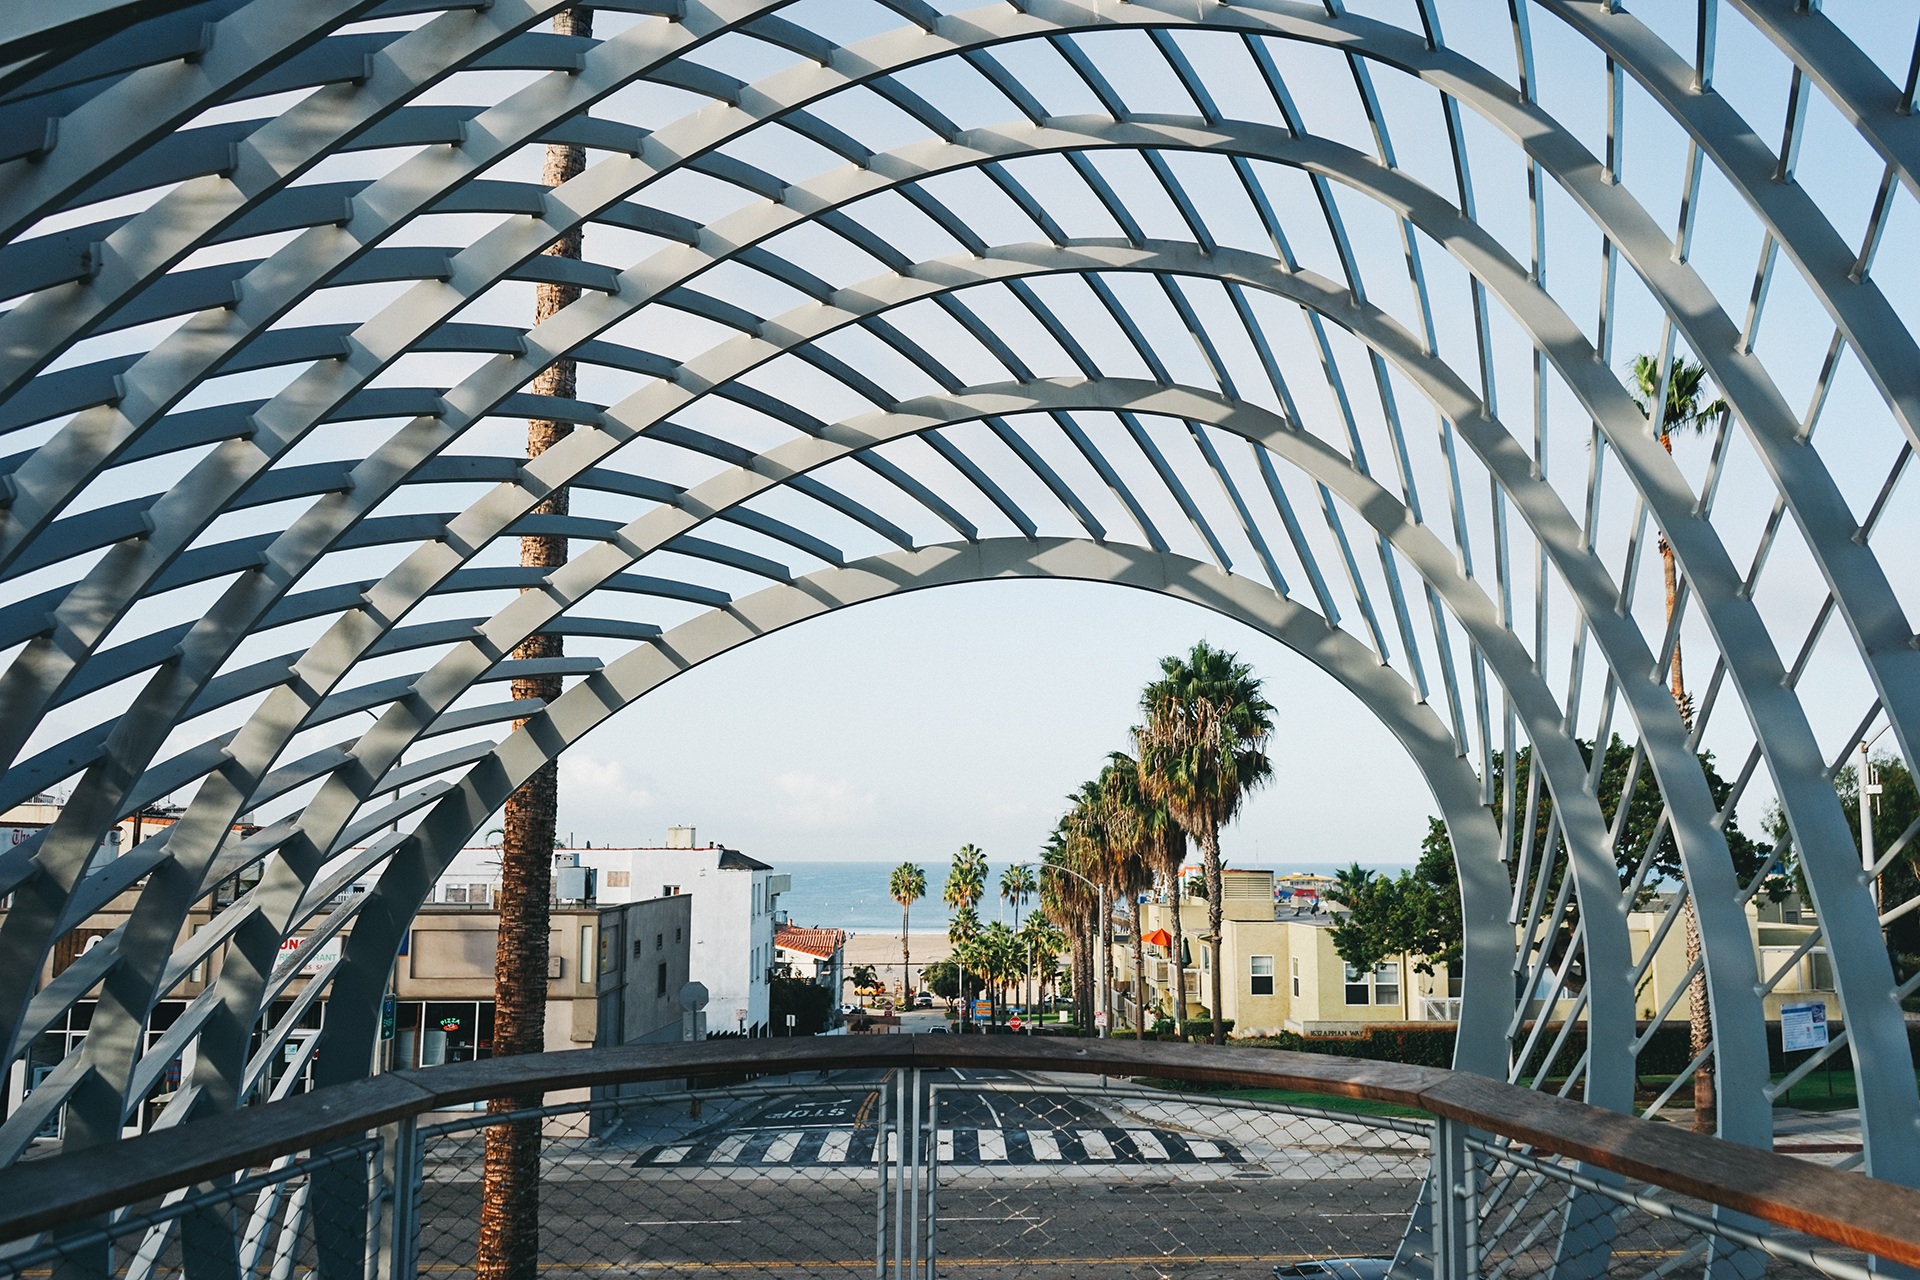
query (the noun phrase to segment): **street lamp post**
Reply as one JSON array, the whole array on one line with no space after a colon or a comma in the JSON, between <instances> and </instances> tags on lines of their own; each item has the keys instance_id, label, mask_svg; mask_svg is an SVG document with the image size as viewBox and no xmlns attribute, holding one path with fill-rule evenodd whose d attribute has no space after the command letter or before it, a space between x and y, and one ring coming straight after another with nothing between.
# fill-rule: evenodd
<instances>
[{"instance_id":1,"label":"street lamp post","mask_svg":"<svg viewBox=\"0 0 1920 1280\"><path fill-rule=\"evenodd\" d=\"M1869 891L1877 913L1880 908L1880 896L1878 878L1874 871L1877 858L1872 822L1874 802L1873 798L1882 792L1882 786L1874 781L1869 753L1871 745L1890 728L1890 723L1872 737L1862 741L1859 748L1861 756L1858 779L1858 795L1862 864Z\"/></svg>"},{"instance_id":2,"label":"street lamp post","mask_svg":"<svg viewBox=\"0 0 1920 1280\"><path fill-rule=\"evenodd\" d=\"M1051 863L1040 863L1039 868L1042 872L1052 870L1071 877L1096 890L1098 904L1097 908L1096 927L1103 935L1100 940L1103 948L1110 947L1111 939L1106 934L1105 922L1107 917L1106 886L1066 867ZM1104 1016L1096 1025L1096 1038L1106 1038L1112 1021L1112 993L1104 975L1104 966L1096 965L1094 980L1099 993L1100 1007ZM1027 867L1034 864L1020 864Z\"/></svg>"}]
</instances>

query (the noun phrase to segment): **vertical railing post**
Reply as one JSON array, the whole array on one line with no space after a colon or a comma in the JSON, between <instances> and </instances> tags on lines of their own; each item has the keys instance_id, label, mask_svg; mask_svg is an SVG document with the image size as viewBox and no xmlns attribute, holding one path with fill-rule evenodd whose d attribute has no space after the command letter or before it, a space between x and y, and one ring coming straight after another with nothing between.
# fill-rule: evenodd
<instances>
[{"instance_id":1,"label":"vertical railing post","mask_svg":"<svg viewBox=\"0 0 1920 1280\"><path fill-rule=\"evenodd\" d=\"M940 1168L938 1158L938 1085L928 1089L928 1135L926 1208L925 1247L926 1251L925 1280L934 1280L936 1273L936 1262L938 1222L937 1189Z\"/></svg>"},{"instance_id":2,"label":"vertical railing post","mask_svg":"<svg viewBox=\"0 0 1920 1280\"><path fill-rule=\"evenodd\" d=\"M905 1164L907 1158L907 1105L908 1071L898 1070L895 1075L896 1099L894 1132L900 1139L897 1158L899 1163L895 1169L892 1243L894 1280L907 1280L904 1265L904 1224L906 1217L907 1176Z\"/></svg>"},{"instance_id":3,"label":"vertical railing post","mask_svg":"<svg viewBox=\"0 0 1920 1280\"><path fill-rule=\"evenodd\" d=\"M889 1113L887 1090L883 1081L879 1091L879 1103L875 1124L874 1160L877 1172L875 1214L875 1280L885 1280L888 1223L887 1204L889 1187L887 1154Z\"/></svg>"},{"instance_id":4,"label":"vertical railing post","mask_svg":"<svg viewBox=\"0 0 1920 1280\"><path fill-rule=\"evenodd\" d=\"M376 1247L371 1250L371 1280L415 1280L418 1268L419 1202L421 1191L421 1154L416 1117L408 1116L381 1128L380 1172L384 1186L384 1211Z\"/></svg>"},{"instance_id":5,"label":"vertical railing post","mask_svg":"<svg viewBox=\"0 0 1920 1280\"><path fill-rule=\"evenodd\" d=\"M1472 1159L1466 1143L1467 1125L1441 1115L1435 1119L1430 1175L1432 1183L1433 1280L1476 1280L1478 1270L1477 1193Z\"/></svg>"},{"instance_id":6,"label":"vertical railing post","mask_svg":"<svg viewBox=\"0 0 1920 1280\"><path fill-rule=\"evenodd\" d=\"M922 1103L922 1071L916 1068L911 1071L909 1087L912 1095L912 1125L909 1133L911 1181L909 1196L910 1213L902 1224L909 1236L907 1277L911 1280L919 1280L922 1245L920 1226L922 1213L921 1195L923 1162L931 1152L923 1148Z\"/></svg>"}]
</instances>

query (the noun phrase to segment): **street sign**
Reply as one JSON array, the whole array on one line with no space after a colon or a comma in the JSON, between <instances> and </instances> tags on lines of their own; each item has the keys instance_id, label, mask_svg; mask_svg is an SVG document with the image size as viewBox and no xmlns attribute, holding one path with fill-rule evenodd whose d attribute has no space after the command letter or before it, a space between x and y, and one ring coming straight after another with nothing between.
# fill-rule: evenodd
<instances>
[{"instance_id":1,"label":"street sign","mask_svg":"<svg viewBox=\"0 0 1920 1280\"><path fill-rule=\"evenodd\" d=\"M1103 1029L1107 1027L1109 1021L1107 1013L1103 1010L1095 1012L1094 1021L1096 1027Z\"/></svg>"},{"instance_id":2,"label":"street sign","mask_svg":"<svg viewBox=\"0 0 1920 1280\"><path fill-rule=\"evenodd\" d=\"M973 1015L976 1020L990 1020L993 1014L991 1001L986 999L980 999L975 1001Z\"/></svg>"},{"instance_id":3,"label":"street sign","mask_svg":"<svg viewBox=\"0 0 1920 1280\"><path fill-rule=\"evenodd\" d=\"M790 1033L796 1024L796 1015L790 1013L785 1016L785 1023Z\"/></svg>"},{"instance_id":4,"label":"street sign","mask_svg":"<svg viewBox=\"0 0 1920 1280\"><path fill-rule=\"evenodd\" d=\"M380 1030L380 1040L385 1041L394 1039L396 1023L396 996L392 993L388 993L383 997Z\"/></svg>"},{"instance_id":5,"label":"street sign","mask_svg":"<svg viewBox=\"0 0 1920 1280\"><path fill-rule=\"evenodd\" d=\"M1783 1006L1781 1014L1782 1048L1784 1052L1823 1049L1829 1042L1826 1005L1823 1000Z\"/></svg>"},{"instance_id":6,"label":"street sign","mask_svg":"<svg viewBox=\"0 0 1920 1280\"><path fill-rule=\"evenodd\" d=\"M1016 1012L1010 1020L1009 1026L1012 1031L1018 1032L1022 1030L1024 1025L1020 1016Z\"/></svg>"}]
</instances>

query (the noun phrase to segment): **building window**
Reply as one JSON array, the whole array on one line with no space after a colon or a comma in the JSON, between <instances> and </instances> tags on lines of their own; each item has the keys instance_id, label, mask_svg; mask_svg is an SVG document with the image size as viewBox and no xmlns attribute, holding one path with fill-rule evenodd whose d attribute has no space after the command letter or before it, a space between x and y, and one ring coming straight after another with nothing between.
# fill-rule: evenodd
<instances>
[{"instance_id":1,"label":"building window","mask_svg":"<svg viewBox=\"0 0 1920 1280\"><path fill-rule=\"evenodd\" d=\"M580 929L578 974L583 975L593 972L594 937L595 931L593 926L589 925Z\"/></svg>"},{"instance_id":2,"label":"building window","mask_svg":"<svg viewBox=\"0 0 1920 1280\"><path fill-rule=\"evenodd\" d=\"M468 885L468 900L470 904L486 904L489 899L489 885L482 883Z\"/></svg>"},{"instance_id":3,"label":"building window","mask_svg":"<svg viewBox=\"0 0 1920 1280\"><path fill-rule=\"evenodd\" d=\"M1301 962L1298 956L1290 958L1291 995L1296 999L1302 997L1302 985Z\"/></svg>"},{"instance_id":4,"label":"building window","mask_svg":"<svg viewBox=\"0 0 1920 1280\"><path fill-rule=\"evenodd\" d=\"M640 939L635 939L633 946L633 958L637 960L643 955L643 941Z\"/></svg>"},{"instance_id":5,"label":"building window","mask_svg":"<svg viewBox=\"0 0 1920 1280\"><path fill-rule=\"evenodd\" d=\"M465 904L468 899L468 890L466 885L445 885L443 899L447 903Z\"/></svg>"},{"instance_id":6,"label":"building window","mask_svg":"<svg viewBox=\"0 0 1920 1280\"><path fill-rule=\"evenodd\" d=\"M1250 959L1251 994L1258 996L1271 996L1274 990L1274 957L1270 955L1254 955Z\"/></svg>"},{"instance_id":7,"label":"building window","mask_svg":"<svg viewBox=\"0 0 1920 1280\"><path fill-rule=\"evenodd\" d=\"M624 870L610 870L606 873L607 879L608 888L626 888L630 886L630 871Z\"/></svg>"},{"instance_id":8,"label":"building window","mask_svg":"<svg viewBox=\"0 0 1920 1280\"><path fill-rule=\"evenodd\" d=\"M656 951L662 950L664 946L664 933L656 934Z\"/></svg>"},{"instance_id":9,"label":"building window","mask_svg":"<svg viewBox=\"0 0 1920 1280\"><path fill-rule=\"evenodd\" d=\"M675 934L676 944L682 940L682 931L680 927L676 927Z\"/></svg>"},{"instance_id":10,"label":"building window","mask_svg":"<svg viewBox=\"0 0 1920 1280\"><path fill-rule=\"evenodd\" d=\"M668 965L662 961L657 968L657 983L656 990L657 996L666 996L668 986Z\"/></svg>"},{"instance_id":11,"label":"building window","mask_svg":"<svg viewBox=\"0 0 1920 1280\"><path fill-rule=\"evenodd\" d=\"M1398 961L1389 961L1376 966L1373 976L1374 996L1373 1002L1377 1005L1396 1005L1400 1004L1401 980L1400 968Z\"/></svg>"},{"instance_id":12,"label":"building window","mask_svg":"<svg viewBox=\"0 0 1920 1280\"><path fill-rule=\"evenodd\" d=\"M1348 1005L1365 1005L1370 1003L1370 984L1368 976L1352 964L1344 964L1344 1002Z\"/></svg>"},{"instance_id":13,"label":"building window","mask_svg":"<svg viewBox=\"0 0 1920 1280\"><path fill-rule=\"evenodd\" d=\"M677 885L669 884L663 886L661 896L666 897L677 896L680 892L680 887Z\"/></svg>"}]
</instances>

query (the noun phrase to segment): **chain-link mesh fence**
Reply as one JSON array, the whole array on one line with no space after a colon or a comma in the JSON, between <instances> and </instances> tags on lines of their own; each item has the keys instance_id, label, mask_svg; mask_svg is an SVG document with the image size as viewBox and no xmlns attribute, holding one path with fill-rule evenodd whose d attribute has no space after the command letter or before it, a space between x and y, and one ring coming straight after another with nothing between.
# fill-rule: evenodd
<instances>
[{"instance_id":1,"label":"chain-link mesh fence","mask_svg":"<svg viewBox=\"0 0 1920 1280\"><path fill-rule=\"evenodd\" d=\"M1052 1280L1227 1276L1361 1280L1663 1279L1866 1278L1865 1259L1665 1192L1404 1109L1337 1110L1274 1094L1204 1092L1014 1072L869 1070L701 1089L628 1086L559 1096L505 1117L478 1112L426 1116L0 1248L0 1280L409 1280L416 1276L596 1277L733 1273L915 1280L982 1274ZM519 1228L538 1222L521 1270L482 1267L482 1236L506 1217ZM516 1177L488 1176L490 1133L499 1158L517 1156ZM1434 1162L1444 1139L1459 1161Z\"/></svg>"}]
</instances>

